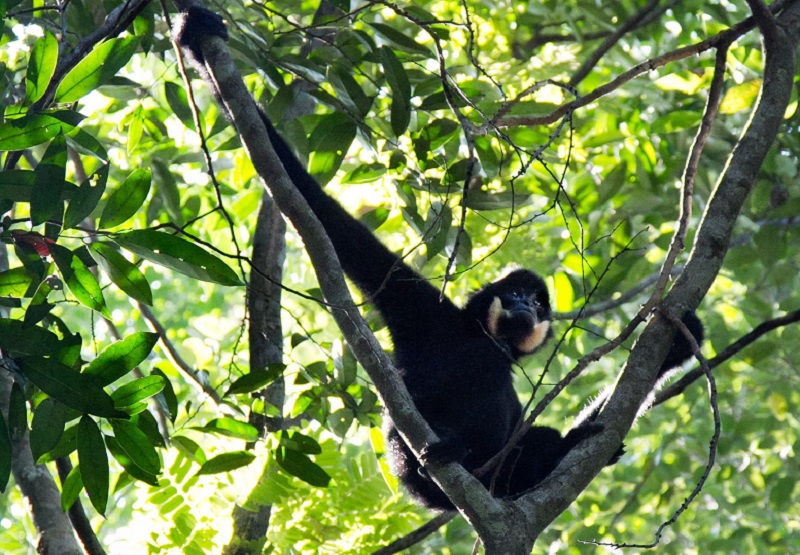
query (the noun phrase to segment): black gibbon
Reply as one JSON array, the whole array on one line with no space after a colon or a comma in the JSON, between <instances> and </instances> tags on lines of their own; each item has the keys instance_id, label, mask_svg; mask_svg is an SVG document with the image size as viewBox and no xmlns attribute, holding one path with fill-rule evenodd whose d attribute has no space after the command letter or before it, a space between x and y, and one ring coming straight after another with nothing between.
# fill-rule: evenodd
<instances>
[{"instance_id":1,"label":"black gibbon","mask_svg":"<svg viewBox=\"0 0 800 555\"><path fill-rule=\"evenodd\" d=\"M473 294L463 308L440 296L441 292L382 245L367 228L348 214L335 200L326 194L293 153L264 114L260 113L272 144L287 173L327 231L346 274L381 313L394 343L394 361L418 410L441 440L427 450L428 456L461 463L468 472L479 468L504 447L521 419L522 407L512 384L512 368L521 357L535 351L552 335L549 296L544 282L536 273L518 268ZM548 475L567 452L585 438L601 430L593 421L596 410L564 436L556 429L537 426L530 428L498 473L493 489L496 496L516 495L532 489ZM390 466L417 502L436 510L453 510L452 503L426 473L386 415L386 434ZM189 59L213 89L198 43L201 37L212 35L228 40L225 25L218 15L202 8L191 8L178 17L174 33ZM686 360L692 354L686 339L677 338L662 373ZM493 472L480 478L488 488ZM622 450L608 463L615 462Z\"/></svg>"}]
</instances>

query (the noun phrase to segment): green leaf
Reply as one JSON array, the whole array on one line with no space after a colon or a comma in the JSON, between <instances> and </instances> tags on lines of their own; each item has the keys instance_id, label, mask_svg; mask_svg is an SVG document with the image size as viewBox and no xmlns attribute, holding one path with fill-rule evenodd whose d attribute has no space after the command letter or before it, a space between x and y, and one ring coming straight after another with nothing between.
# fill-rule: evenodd
<instances>
[{"instance_id":1,"label":"green leaf","mask_svg":"<svg viewBox=\"0 0 800 555\"><path fill-rule=\"evenodd\" d=\"M116 391L112 392L111 396L115 403L115 407L121 409L133 406L163 390L165 382L163 377L156 375L149 376L137 379L122 385Z\"/></svg>"},{"instance_id":2,"label":"green leaf","mask_svg":"<svg viewBox=\"0 0 800 555\"><path fill-rule=\"evenodd\" d=\"M396 45L400 49L413 54L419 54L427 58L434 57L430 49L416 42L412 39L402 32L388 25L379 23L373 23L369 25L374 28L378 33ZM384 46L381 49L388 48Z\"/></svg>"},{"instance_id":3,"label":"green leaf","mask_svg":"<svg viewBox=\"0 0 800 555\"><path fill-rule=\"evenodd\" d=\"M210 420L205 426L194 428L208 433L216 433L230 437L238 438L251 442L258 440L259 435L258 429L250 424L235 419L230 417L223 417Z\"/></svg>"},{"instance_id":4,"label":"green leaf","mask_svg":"<svg viewBox=\"0 0 800 555\"><path fill-rule=\"evenodd\" d=\"M53 398L46 398L36 406L33 416L30 435L30 443L34 461L37 462L42 455L56 448L64 433L67 414L67 407Z\"/></svg>"},{"instance_id":5,"label":"green leaf","mask_svg":"<svg viewBox=\"0 0 800 555\"><path fill-rule=\"evenodd\" d=\"M139 230L116 235L116 242L128 250L146 259L177 271L193 278L229 286L238 285L242 283L236 273L220 259L194 244L179 237L158 231L148 230Z\"/></svg>"},{"instance_id":6,"label":"green leaf","mask_svg":"<svg viewBox=\"0 0 800 555\"><path fill-rule=\"evenodd\" d=\"M61 402L65 405L83 413L112 418L127 418L126 414L116 410L112 399L96 382L92 377L80 373L70 367L49 359L34 356L17 359L17 362L23 374L35 385L45 393Z\"/></svg>"},{"instance_id":7,"label":"green leaf","mask_svg":"<svg viewBox=\"0 0 800 555\"><path fill-rule=\"evenodd\" d=\"M310 455L322 454L322 449L318 442L313 438L299 432L285 432L281 434L280 446L288 449L298 451Z\"/></svg>"},{"instance_id":8,"label":"green leaf","mask_svg":"<svg viewBox=\"0 0 800 555\"><path fill-rule=\"evenodd\" d=\"M152 475L158 475L161 471L161 460L155 448L144 433L135 425L127 421L114 419L111 422L118 445L130 459L132 463L145 472ZM123 464L127 470L128 466Z\"/></svg>"},{"instance_id":9,"label":"green leaf","mask_svg":"<svg viewBox=\"0 0 800 555\"><path fill-rule=\"evenodd\" d=\"M27 115L17 119L8 120L0 125L0 151L24 150L42 144L56 136L61 132L67 133L75 127L47 114L37 114L35 115Z\"/></svg>"},{"instance_id":10,"label":"green leaf","mask_svg":"<svg viewBox=\"0 0 800 555\"><path fill-rule=\"evenodd\" d=\"M391 125L395 136L401 136L406 130L410 122L411 108L410 100L411 90L409 79L402 64L391 49L385 46L380 49L381 60L388 84L392 92Z\"/></svg>"},{"instance_id":11,"label":"green leaf","mask_svg":"<svg viewBox=\"0 0 800 555\"><path fill-rule=\"evenodd\" d=\"M189 130L194 130L195 126L192 112L189 103L185 89L172 81L165 82L165 96L170 108Z\"/></svg>"},{"instance_id":12,"label":"green leaf","mask_svg":"<svg viewBox=\"0 0 800 555\"><path fill-rule=\"evenodd\" d=\"M271 365L266 368L260 368L253 370L249 373L234 381L225 393L224 396L250 393L258 390L270 383L283 374L285 368L284 364L277 363Z\"/></svg>"},{"instance_id":13,"label":"green leaf","mask_svg":"<svg viewBox=\"0 0 800 555\"><path fill-rule=\"evenodd\" d=\"M370 164L362 164L346 174L342 179L342 183L351 183L356 184L367 183L375 181L382 177L386 173L387 169L385 165L380 163L374 163Z\"/></svg>"},{"instance_id":14,"label":"green leaf","mask_svg":"<svg viewBox=\"0 0 800 555\"><path fill-rule=\"evenodd\" d=\"M189 458L202 466L206 463L207 459L203 449L195 442L187 437L178 435L172 437L172 444L175 446Z\"/></svg>"},{"instance_id":15,"label":"green leaf","mask_svg":"<svg viewBox=\"0 0 800 555\"><path fill-rule=\"evenodd\" d=\"M152 173L146 169L135 169L126 179L121 186L111 193L103 210L100 220L99 227L105 229L120 225L136 214L142 207L149 193L152 181Z\"/></svg>"},{"instance_id":16,"label":"green leaf","mask_svg":"<svg viewBox=\"0 0 800 555\"><path fill-rule=\"evenodd\" d=\"M40 99L44 94L51 79L55 71L58 59L58 42L55 36L47 30L42 38L37 39L32 48L27 70L26 83L26 96L29 102L33 103Z\"/></svg>"},{"instance_id":17,"label":"green leaf","mask_svg":"<svg viewBox=\"0 0 800 555\"><path fill-rule=\"evenodd\" d=\"M80 465L76 465L70 472L63 484L61 495L61 509L66 512L74 503L78 498L80 492L84 487L81 479L80 470Z\"/></svg>"},{"instance_id":18,"label":"green leaf","mask_svg":"<svg viewBox=\"0 0 800 555\"><path fill-rule=\"evenodd\" d=\"M344 68L332 65L327 68L327 78L336 93L338 98L349 108L351 112L357 114L363 118L368 114L372 104L372 99L367 96L359 85L349 72Z\"/></svg>"},{"instance_id":19,"label":"green leaf","mask_svg":"<svg viewBox=\"0 0 800 555\"><path fill-rule=\"evenodd\" d=\"M63 206L62 193L65 183L67 157L66 138L63 133L59 133L50 143L35 170L35 179L31 195L31 218L33 225L39 225L50 219L62 220Z\"/></svg>"},{"instance_id":20,"label":"green leaf","mask_svg":"<svg viewBox=\"0 0 800 555\"><path fill-rule=\"evenodd\" d=\"M84 370L84 374L93 377L94 382L104 386L110 384L127 374L147 358L159 338L158 333L144 332L136 332L106 347Z\"/></svg>"},{"instance_id":21,"label":"green leaf","mask_svg":"<svg viewBox=\"0 0 800 555\"><path fill-rule=\"evenodd\" d=\"M316 487L327 487L331 479L327 472L311 460L308 456L301 452L284 448L278 448L276 460L279 466L288 473Z\"/></svg>"},{"instance_id":22,"label":"green leaf","mask_svg":"<svg viewBox=\"0 0 800 555\"><path fill-rule=\"evenodd\" d=\"M206 475L227 472L249 465L255 459L255 455L246 451L234 451L236 452L225 453L212 458L203 465L196 475Z\"/></svg>"},{"instance_id":23,"label":"green leaf","mask_svg":"<svg viewBox=\"0 0 800 555\"><path fill-rule=\"evenodd\" d=\"M4 493L6 489L10 476L11 471L12 451L12 445L5 419L1 410L0 412L0 493Z\"/></svg>"},{"instance_id":24,"label":"green leaf","mask_svg":"<svg viewBox=\"0 0 800 555\"><path fill-rule=\"evenodd\" d=\"M100 200L105 190L109 171L109 165L105 164L97 170L80 185L73 195L67 207L64 218L64 229L70 229L82 223L84 219L88 217L96 207Z\"/></svg>"},{"instance_id":25,"label":"green leaf","mask_svg":"<svg viewBox=\"0 0 800 555\"><path fill-rule=\"evenodd\" d=\"M23 297L33 283L33 277L25 267L16 267L5 271L0 272L0 297L12 296L15 297Z\"/></svg>"},{"instance_id":26,"label":"green leaf","mask_svg":"<svg viewBox=\"0 0 800 555\"><path fill-rule=\"evenodd\" d=\"M37 326L27 328L20 320L0 319L0 348L22 355L48 355L57 351L60 347L58 338L53 332Z\"/></svg>"},{"instance_id":27,"label":"green leaf","mask_svg":"<svg viewBox=\"0 0 800 555\"><path fill-rule=\"evenodd\" d=\"M74 102L112 79L121 68L131 59L138 45L138 37L131 36L124 38L113 38L99 44L66 75L59 85L55 95L55 102L64 103Z\"/></svg>"},{"instance_id":28,"label":"green leaf","mask_svg":"<svg viewBox=\"0 0 800 555\"><path fill-rule=\"evenodd\" d=\"M155 367L151 374L153 375L162 377L164 382L164 387L158 397L159 402L163 402L169 414L170 419L174 424L178 411L178 401L173 388L171 382L163 371Z\"/></svg>"},{"instance_id":29,"label":"green leaf","mask_svg":"<svg viewBox=\"0 0 800 555\"><path fill-rule=\"evenodd\" d=\"M144 304L153 305L152 293L147 279L137 266L130 262L114 248L105 243L99 241L90 244L89 248L96 253L95 259L114 284L132 298Z\"/></svg>"},{"instance_id":30,"label":"green leaf","mask_svg":"<svg viewBox=\"0 0 800 555\"><path fill-rule=\"evenodd\" d=\"M108 435L105 439L108 450L114 458L125 470L130 476L138 480L153 486L158 486L158 475L147 472L137 465L115 437ZM120 488L119 481L114 491Z\"/></svg>"},{"instance_id":31,"label":"green leaf","mask_svg":"<svg viewBox=\"0 0 800 555\"><path fill-rule=\"evenodd\" d=\"M93 506L104 517L107 506L109 487L109 469L105 443L98 426L90 416L84 414L78 425L77 447L81 478L87 493Z\"/></svg>"},{"instance_id":32,"label":"green leaf","mask_svg":"<svg viewBox=\"0 0 800 555\"><path fill-rule=\"evenodd\" d=\"M73 427L65 429L57 445L52 449L39 457L37 460L41 463L51 462L60 457L69 455L77 449L77 437L78 425L71 426Z\"/></svg>"},{"instance_id":33,"label":"green leaf","mask_svg":"<svg viewBox=\"0 0 800 555\"><path fill-rule=\"evenodd\" d=\"M101 289L95 277L80 258L68 249L54 243L50 248L50 252L68 288L80 303L110 318Z\"/></svg>"},{"instance_id":34,"label":"green leaf","mask_svg":"<svg viewBox=\"0 0 800 555\"><path fill-rule=\"evenodd\" d=\"M325 183L334 177L356 135L357 127L351 118L341 113L334 113L320 117L320 121L312 132L308 142L311 153L309 160L309 172L317 178L319 182Z\"/></svg>"}]
</instances>

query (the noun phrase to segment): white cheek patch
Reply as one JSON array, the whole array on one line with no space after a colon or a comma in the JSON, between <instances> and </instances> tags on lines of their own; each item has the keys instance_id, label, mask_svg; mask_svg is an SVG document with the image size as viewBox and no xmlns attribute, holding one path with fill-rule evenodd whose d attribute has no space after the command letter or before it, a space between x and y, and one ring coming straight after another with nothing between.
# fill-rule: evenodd
<instances>
[{"instance_id":1,"label":"white cheek patch","mask_svg":"<svg viewBox=\"0 0 800 555\"><path fill-rule=\"evenodd\" d=\"M489 308L487 318L487 326L489 333L496 338L498 331L499 321L501 317L506 312L502 307L502 303L499 297L495 297L492 302Z\"/></svg>"},{"instance_id":2,"label":"white cheek patch","mask_svg":"<svg viewBox=\"0 0 800 555\"><path fill-rule=\"evenodd\" d=\"M518 350L524 353L531 353L546 340L550 325L550 321L546 320L535 325L531 333L520 341L515 345Z\"/></svg>"}]
</instances>

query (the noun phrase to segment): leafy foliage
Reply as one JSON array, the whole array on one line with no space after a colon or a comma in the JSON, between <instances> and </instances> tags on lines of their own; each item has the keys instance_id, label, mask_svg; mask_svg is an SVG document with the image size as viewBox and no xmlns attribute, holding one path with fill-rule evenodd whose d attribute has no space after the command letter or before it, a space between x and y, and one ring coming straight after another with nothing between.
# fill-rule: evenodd
<instances>
[{"instance_id":1,"label":"leafy foliage","mask_svg":"<svg viewBox=\"0 0 800 555\"><path fill-rule=\"evenodd\" d=\"M244 297L261 186L235 134L206 90L195 82L199 117L216 175L209 176L164 17L150 4L116 35L90 41L104 18L123 3L86 1L33 10L7 1L0 54L0 147L5 165L0 173L0 237L9 252L9 266L0 270L0 375L16 382L0 415L0 507L24 505L10 478L14 440L27 428L34 459L46 464L65 456L75 465L60 488L64 509L77 499L106 517L100 533L124 551L212 553L225 546L234 502L273 504L267 548L277 553L369 553L423 524L429 515L402 497L381 456L378 397L332 323L296 236L290 232L284 282L285 363L251 368ZM264 5L226 3L232 47L255 97L326 189L411 264L435 280L448 273L447 292L459 300L510 264L526 265L548 277L554 304L566 321L557 323L554 352L533 357L520 372L519 393L536 401L584 355L616 335L652 290L648 289L569 327L567 313L624 295L661 267L679 215L679 183L712 79L714 55L681 58L629 81L564 119L546 124L508 124L503 118L537 118L575 98L573 90L546 82L568 83L605 38L642 9L640 2L428 2L367 4L278 0ZM799 329L796 323L768 333L715 370L724 422L718 461L702 497L667 533L659 552L785 553L798 543L797 491ZM696 385L638 420L621 463L603 473L540 539L535 552L583 553L579 540L646 541L685 499L706 462L710 425L707 394ZM796 92L780 134L740 218L725 265L701 307L709 359L762 322L800 309L798 237L800 140ZM573 85L580 99L639 63L714 35L749 16L746 2L713 3L691 0L653 14L627 32ZM762 85L762 51L755 31L731 45L721 112L705 150L695 185L693 230ZM540 420L560 427L617 374L626 357L627 343L597 363L550 405ZM475 539L465 521L457 519L410 552L470 553ZM28 519L4 519L0 552L26 553L36 533ZM282 431L269 430L246 416L287 420ZM287 385L283 404L261 393L276 382ZM380 335L380 320L364 308Z\"/></svg>"}]
</instances>

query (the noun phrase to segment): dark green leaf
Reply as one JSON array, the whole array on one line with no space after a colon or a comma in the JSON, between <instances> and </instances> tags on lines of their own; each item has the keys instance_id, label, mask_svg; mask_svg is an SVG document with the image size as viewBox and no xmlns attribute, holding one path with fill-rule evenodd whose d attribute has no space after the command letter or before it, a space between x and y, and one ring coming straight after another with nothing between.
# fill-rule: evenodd
<instances>
[{"instance_id":1,"label":"dark green leaf","mask_svg":"<svg viewBox=\"0 0 800 555\"><path fill-rule=\"evenodd\" d=\"M202 466L206 463L207 459L203 449L195 442L187 437L178 435L172 437L172 444L175 446L188 457Z\"/></svg>"},{"instance_id":2,"label":"dark green leaf","mask_svg":"<svg viewBox=\"0 0 800 555\"><path fill-rule=\"evenodd\" d=\"M372 104L372 100L363 91L359 85L349 72L343 68L338 66L329 66L327 73L328 81L334 89L339 99L349 108L351 112L363 117L368 114Z\"/></svg>"},{"instance_id":3,"label":"dark green leaf","mask_svg":"<svg viewBox=\"0 0 800 555\"><path fill-rule=\"evenodd\" d=\"M109 484L109 468L105 444L101 433L97 425L91 417L84 415L78 425L77 446L81 478L88 495L93 506L101 515L105 515L108 500Z\"/></svg>"},{"instance_id":4,"label":"dark green leaf","mask_svg":"<svg viewBox=\"0 0 800 555\"><path fill-rule=\"evenodd\" d=\"M136 332L106 347L84 370L85 375L92 376L95 382L103 386L110 384L128 373L145 360L152 350L159 337L158 333L144 332Z\"/></svg>"},{"instance_id":5,"label":"dark green leaf","mask_svg":"<svg viewBox=\"0 0 800 555\"><path fill-rule=\"evenodd\" d=\"M288 473L316 487L327 487L331 479L327 472L315 463L306 455L300 452L283 448L278 448L276 460L281 468Z\"/></svg>"},{"instance_id":6,"label":"dark green leaf","mask_svg":"<svg viewBox=\"0 0 800 555\"><path fill-rule=\"evenodd\" d=\"M7 425L9 434L13 441L18 441L23 438L28 429L27 418L27 401L24 392L17 382L15 381L12 386L9 400Z\"/></svg>"},{"instance_id":7,"label":"dark green leaf","mask_svg":"<svg viewBox=\"0 0 800 555\"><path fill-rule=\"evenodd\" d=\"M121 186L111 193L103 210L100 220L99 227L105 229L120 225L136 214L142 207L149 193L152 181L152 176L150 171L146 169L135 169L126 179Z\"/></svg>"},{"instance_id":8,"label":"dark green leaf","mask_svg":"<svg viewBox=\"0 0 800 555\"><path fill-rule=\"evenodd\" d=\"M29 102L34 103L42 97L55 71L58 59L58 42L55 36L47 30L42 38L37 39L32 48L27 70L26 83L26 95Z\"/></svg>"},{"instance_id":9,"label":"dark green leaf","mask_svg":"<svg viewBox=\"0 0 800 555\"><path fill-rule=\"evenodd\" d=\"M18 364L23 374L35 385L44 392L66 405L80 412L112 418L127 418L126 414L116 410L112 399L97 383L94 379L58 362L41 357L31 357L17 359Z\"/></svg>"},{"instance_id":10,"label":"dark green leaf","mask_svg":"<svg viewBox=\"0 0 800 555\"><path fill-rule=\"evenodd\" d=\"M96 171L80 185L73 195L67 207L64 218L64 225L65 229L70 229L82 223L84 219L88 217L96 207L105 191L109 169L108 163Z\"/></svg>"},{"instance_id":11,"label":"dark green leaf","mask_svg":"<svg viewBox=\"0 0 800 555\"><path fill-rule=\"evenodd\" d=\"M63 133L59 133L50 143L35 170L35 179L31 195L31 218L33 225L39 225L50 219L62 220L63 206L62 193L65 181L67 157L66 138Z\"/></svg>"},{"instance_id":12,"label":"dark green leaf","mask_svg":"<svg viewBox=\"0 0 800 555\"><path fill-rule=\"evenodd\" d=\"M210 420L204 427L194 428L209 433L216 433L227 436L241 439L252 442L257 440L259 436L257 428L245 422L242 422L230 417L224 417Z\"/></svg>"},{"instance_id":13,"label":"dark green leaf","mask_svg":"<svg viewBox=\"0 0 800 555\"><path fill-rule=\"evenodd\" d=\"M432 57L432 52L426 47L416 42L411 38L402 32L387 25L379 23L373 23L369 25L374 28L378 33L396 45L400 49L413 54L419 54L425 57Z\"/></svg>"},{"instance_id":14,"label":"dark green leaf","mask_svg":"<svg viewBox=\"0 0 800 555\"><path fill-rule=\"evenodd\" d=\"M140 230L120 234L116 236L116 241L126 249L142 257L199 280L212 282L229 286L242 284L234 271L222 261L194 244L179 237L158 231L146 230Z\"/></svg>"},{"instance_id":15,"label":"dark green leaf","mask_svg":"<svg viewBox=\"0 0 800 555\"><path fill-rule=\"evenodd\" d=\"M58 338L53 332L37 326L27 328L20 320L0 319L0 348L22 355L48 355L57 351L60 347Z\"/></svg>"},{"instance_id":16,"label":"dark green leaf","mask_svg":"<svg viewBox=\"0 0 800 555\"><path fill-rule=\"evenodd\" d=\"M8 120L0 125L0 151L24 150L44 143L62 132L68 133L74 127L48 114L35 114L12 120Z\"/></svg>"},{"instance_id":17,"label":"dark green leaf","mask_svg":"<svg viewBox=\"0 0 800 555\"><path fill-rule=\"evenodd\" d=\"M68 288L80 303L110 318L107 310L101 289L95 277L80 258L68 249L54 243L50 248L50 252Z\"/></svg>"},{"instance_id":18,"label":"dark green leaf","mask_svg":"<svg viewBox=\"0 0 800 555\"><path fill-rule=\"evenodd\" d=\"M117 408L122 409L126 407L130 407L160 392L164 387L165 379L160 376L155 375L137 379L122 385L116 391L112 392L111 396Z\"/></svg>"},{"instance_id":19,"label":"dark green leaf","mask_svg":"<svg viewBox=\"0 0 800 555\"><path fill-rule=\"evenodd\" d=\"M157 368L152 371L152 375L161 376L164 381L164 388L157 397L160 403L162 400L169 414L170 420L174 423L178 410L178 402L173 388L171 382L163 371Z\"/></svg>"},{"instance_id":20,"label":"dark green leaf","mask_svg":"<svg viewBox=\"0 0 800 555\"><path fill-rule=\"evenodd\" d=\"M0 493L4 493L6 489L10 476L11 471L12 451L12 445L5 419L1 410L0 412Z\"/></svg>"},{"instance_id":21,"label":"dark green leaf","mask_svg":"<svg viewBox=\"0 0 800 555\"><path fill-rule=\"evenodd\" d=\"M266 368L260 368L253 370L249 373L234 381L225 393L225 396L239 394L251 393L260 389L270 383L283 374L286 365L280 364L273 364Z\"/></svg>"},{"instance_id":22,"label":"dark green leaf","mask_svg":"<svg viewBox=\"0 0 800 555\"><path fill-rule=\"evenodd\" d=\"M158 475L161 471L161 463L160 458L155 448L151 443L147 436L135 425L127 421L114 419L111 422L118 445L130 459L132 463L147 473L154 475ZM123 465L127 469L128 465Z\"/></svg>"},{"instance_id":23,"label":"dark green leaf","mask_svg":"<svg viewBox=\"0 0 800 555\"><path fill-rule=\"evenodd\" d=\"M154 486L158 486L158 475L147 472L137 465L126 451L120 444L114 436L105 437L108 450L114 458L125 470L129 475L135 479ZM121 487L119 482L115 487L115 491Z\"/></svg>"},{"instance_id":24,"label":"dark green leaf","mask_svg":"<svg viewBox=\"0 0 800 555\"><path fill-rule=\"evenodd\" d=\"M44 463L53 461L60 457L69 455L77 449L77 436L78 426L76 425L69 428L65 429L57 445L52 449L38 458L38 462Z\"/></svg>"},{"instance_id":25,"label":"dark green leaf","mask_svg":"<svg viewBox=\"0 0 800 555\"><path fill-rule=\"evenodd\" d=\"M331 179L339 168L352 142L355 138L357 130L355 123L346 114L334 113L322 117L309 138L309 146L311 153L309 160L309 170L321 183L325 183Z\"/></svg>"},{"instance_id":26,"label":"dark green leaf","mask_svg":"<svg viewBox=\"0 0 800 555\"><path fill-rule=\"evenodd\" d=\"M212 458L203 465L196 475L206 475L227 472L249 465L255 459L255 455L249 452L243 451L234 451L236 452L225 453Z\"/></svg>"},{"instance_id":27,"label":"dark green leaf","mask_svg":"<svg viewBox=\"0 0 800 555\"><path fill-rule=\"evenodd\" d=\"M410 100L411 94L410 82L403 66L390 48L383 46L381 49L381 62L383 66L387 81L392 91L391 122L393 132L399 137L406 131L410 122L411 108Z\"/></svg>"},{"instance_id":28,"label":"dark green leaf","mask_svg":"<svg viewBox=\"0 0 800 555\"><path fill-rule=\"evenodd\" d=\"M183 87L171 81L165 82L165 95L170 108L189 130L194 130L195 126L192 112L190 108L186 92Z\"/></svg>"},{"instance_id":29,"label":"dark green leaf","mask_svg":"<svg viewBox=\"0 0 800 555\"><path fill-rule=\"evenodd\" d=\"M76 465L70 472L63 484L61 495L61 509L66 512L78 498L80 492L83 488L83 483L80 474L80 465Z\"/></svg>"},{"instance_id":30,"label":"dark green leaf","mask_svg":"<svg viewBox=\"0 0 800 555\"><path fill-rule=\"evenodd\" d=\"M298 451L310 455L320 454L322 451L321 447L315 439L299 432L284 432L281 436L280 446L288 449Z\"/></svg>"},{"instance_id":31,"label":"dark green leaf","mask_svg":"<svg viewBox=\"0 0 800 555\"><path fill-rule=\"evenodd\" d=\"M59 84L55 97L56 102L65 103L74 102L109 81L132 57L138 45L138 38L131 36L124 38L113 38L99 44L70 71Z\"/></svg>"},{"instance_id":32,"label":"dark green leaf","mask_svg":"<svg viewBox=\"0 0 800 555\"><path fill-rule=\"evenodd\" d=\"M146 305L153 305L152 294L148 281L138 267L129 261L114 248L105 243L97 241L91 244L89 248L100 256L95 257L103 270L116 285L124 292L134 299Z\"/></svg>"},{"instance_id":33,"label":"dark green leaf","mask_svg":"<svg viewBox=\"0 0 800 555\"><path fill-rule=\"evenodd\" d=\"M64 433L67 413L66 406L52 398L47 398L38 404L34 412L31 426L30 439L31 449L35 463L44 454L56 448Z\"/></svg>"}]
</instances>

